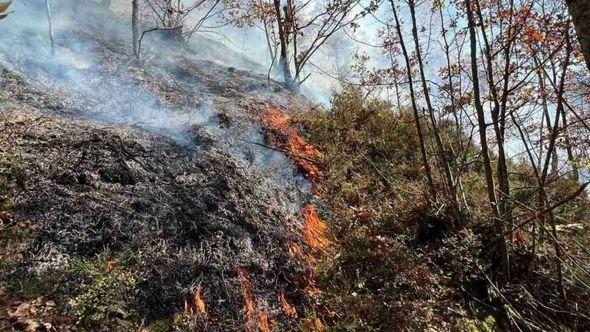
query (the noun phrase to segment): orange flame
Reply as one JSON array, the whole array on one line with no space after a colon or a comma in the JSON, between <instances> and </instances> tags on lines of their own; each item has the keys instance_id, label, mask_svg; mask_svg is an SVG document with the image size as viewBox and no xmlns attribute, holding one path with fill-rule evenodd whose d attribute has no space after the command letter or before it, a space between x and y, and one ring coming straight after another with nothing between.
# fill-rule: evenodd
<instances>
[{"instance_id":1,"label":"orange flame","mask_svg":"<svg viewBox=\"0 0 590 332\"><path fill-rule=\"evenodd\" d=\"M323 174L317 164L317 163L323 159L323 155L314 145L310 144L298 135L296 131L292 130L289 136L289 142L288 149L295 158L294 161L303 172L307 179L313 183L317 183L321 178Z\"/></svg>"},{"instance_id":2,"label":"orange flame","mask_svg":"<svg viewBox=\"0 0 590 332\"><path fill-rule=\"evenodd\" d=\"M242 294L244 301L244 314L246 317L246 331L255 331L257 326L261 332L269 332L272 321L264 311L259 311L256 316L256 320L254 319L255 309L254 291L251 283L248 279L248 271L242 268L238 268L237 271Z\"/></svg>"},{"instance_id":3,"label":"orange flame","mask_svg":"<svg viewBox=\"0 0 590 332\"><path fill-rule=\"evenodd\" d=\"M290 129L290 122L291 120L289 116L277 110L272 108L267 108L265 116L266 123L269 127L285 132Z\"/></svg>"},{"instance_id":4,"label":"orange flame","mask_svg":"<svg viewBox=\"0 0 590 332\"><path fill-rule=\"evenodd\" d=\"M199 285L196 290L194 294L194 303L196 307L201 314L206 314L205 304L201 297L201 288Z\"/></svg>"},{"instance_id":5,"label":"orange flame","mask_svg":"<svg viewBox=\"0 0 590 332\"><path fill-rule=\"evenodd\" d=\"M305 255L297 244L293 241L288 241L287 244L287 248L289 256L289 257L298 259L303 261L307 260L305 256Z\"/></svg>"},{"instance_id":6,"label":"orange flame","mask_svg":"<svg viewBox=\"0 0 590 332\"><path fill-rule=\"evenodd\" d=\"M194 293L193 298L193 302L189 304L189 301L185 300L184 305L184 312L186 315L191 317L195 315L197 312L203 315L207 314L204 301L202 299L201 292L201 288L202 287L198 286Z\"/></svg>"},{"instance_id":7,"label":"orange flame","mask_svg":"<svg viewBox=\"0 0 590 332\"><path fill-rule=\"evenodd\" d=\"M263 332L268 332L270 331L270 327L272 324L272 323L269 319L266 313L262 312L261 311L258 315L258 326L260 331Z\"/></svg>"},{"instance_id":8,"label":"orange flame","mask_svg":"<svg viewBox=\"0 0 590 332\"><path fill-rule=\"evenodd\" d=\"M331 242L326 236L327 227L323 221L319 218L313 205L307 204L302 210L304 221L304 225L303 234L305 241L310 248L321 251L325 249Z\"/></svg>"},{"instance_id":9,"label":"orange flame","mask_svg":"<svg viewBox=\"0 0 590 332\"><path fill-rule=\"evenodd\" d=\"M242 294L244 301L244 314L246 318L246 329L249 331L254 331L255 327L253 316L254 314L254 302L252 285L251 284L247 277L248 273L247 270L238 267L237 272Z\"/></svg>"},{"instance_id":10,"label":"orange flame","mask_svg":"<svg viewBox=\"0 0 590 332\"><path fill-rule=\"evenodd\" d=\"M279 293L278 298L279 296L279 302L280 302L284 313L288 316L293 318L297 317L297 313L295 308L290 304L289 304L285 298L285 292L286 291L282 290Z\"/></svg>"},{"instance_id":11,"label":"orange flame","mask_svg":"<svg viewBox=\"0 0 590 332\"><path fill-rule=\"evenodd\" d=\"M269 128L278 132L273 138L273 133L269 133L268 142L274 148L280 148L285 150L294 164L300 168L306 178L313 183L316 183L323 175L318 165L323 160L324 156L315 146L309 143L299 135L295 129L291 127L291 120L289 116L273 108L267 108L264 117L264 124Z\"/></svg>"},{"instance_id":12,"label":"orange flame","mask_svg":"<svg viewBox=\"0 0 590 332\"><path fill-rule=\"evenodd\" d=\"M316 318L312 321L307 321L303 326L303 331L310 332L312 331L317 332L325 331L326 329L325 325L323 323L319 318Z\"/></svg>"}]
</instances>

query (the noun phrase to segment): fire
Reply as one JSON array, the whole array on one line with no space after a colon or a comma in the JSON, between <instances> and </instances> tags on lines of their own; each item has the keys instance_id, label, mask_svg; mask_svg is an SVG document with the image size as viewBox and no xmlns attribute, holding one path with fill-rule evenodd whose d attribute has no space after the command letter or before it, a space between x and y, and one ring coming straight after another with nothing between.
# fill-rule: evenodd
<instances>
[{"instance_id":1,"label":"fire","mask_svg":"<svg viewBox=\"0 0 590 332\"><path fill-rule=\"evenodd\" d=\"M323 155L314 145L310 144L300 137L294 129L290 131L288 149L292 155L296 157L294 161L300 169L302 169L307 179L313 183L317 183L321 178L323 174L317 164L317 163L323 159Z\"/></svg>"},{"instance_id":2,"label":"fire","mask_svg":"<svg viewBox=\"0 0 590 332\"><path fill-rule=\"evenodd\" d=\"M281 131L286 132L290 130L290 122L291 120L289 116L277 110L272 108L267 108L265 116L266 124L270 127Z\"/></svg>"},{"instance_id":3,"label":"fire","mask_svg":"<svg viewBox=\"0 0 590 332\"><path fill-rule=\"evenodd\" d=\"M263 312L260 312L258 315L258 326L261 332L268 332L270 331L270 327L272 323L269 319L267 314Z\"/></svg>"},{"instance_id":4,"label":"fire","mask_svg":"<svg viewBox=\"0 0 590 332\"><path fill-rule=\"evenodd\" d=\"M246 318L246 329L249 331L254 331L255 326L253 318L254 314L254 302L252 285L251 284L247 277L248 273L245 269L239 267L237 271L242 294L244 301L244 314Z\"/></svg>"},{"instance_id":5,"label":"fire","mask_svg":"<svg viewBox=\"0 0 590 332\"><path fill-rule=\"evenodd\" d=\"M282 290L279 293L278 298L279 296L279 301L281 304L283 311L286 315L290 317L295 318L297 317L297 312L295 308L290 304L289 304L285 298L285 292L286 291Z\"/></svg>"},{"instance_id":6,"label":"fire","mask_svg":"<svg viewBox=\"0 0 590 332\"><path fill-rule=\"evenodd\" d=\"M323 175L320 165L324 157L321 151L301 137L295 129L291 127L291 118L280 111L269 107L265 111L262 122L266 130L267 143L273 148L283 151L311 183L313 187L320 181ZM289 256L305 266L305 271L292 280L293 285L311 296L318 296L321 292L316 286L314 267L316 262L314 255L322 253L331 243L327 235L327 226L320 218L313 204L307 204L301 210L304 223L302 233L303 242L314 252L308 252L304 250L294 241L287 241L286 248ZM284 313L287 317L296 318L297 314L295 307L286 300L284 289L278 293L278 299ZM253 326L252 319L253 307L249 309L248 294L248 285L242 285L246 306L245 312L248 319L247 328L250 332ZM324 331L325 327L320 319L314 319L305 330L312 331ZM264 330L268 321L265 315L263 321L258 314L258 327Z\"/></svg>"},{"instance_id":7,"label":"fire","mask_svg":"<svg viewBox=\"0 0 590 332\"><path fill-rule=\"evenodd\" d=\"M244 314L246 318L246 331L255 331L258 326L259 331L266 332L270 331L270 326L272 325L272 321L265 312L261 310L256 313L255 302L254 293L252 285L248 278L248 271L242 268L238 268L237 271L242 294L244 301Z\"/></svg>"},{"instance_id":8,"label":"fire","mask_svg":"<svg viewBox=\"0 0 590 332\"><path fill-rule=\"evenodd\" d=\"M265 126L271 130L268 134L267 140L272 147L281 149L285 151L296 166L298 166L306 178L314 184L323 176L322 171L318 165L323 160L324 156L315 146L309 143L299 135L295 129L291 127L291 118L287 115L273 108L267 108L263 120Z\"/></svg>"},{"instance_id":9,"label":"fire","mask_svg":"<svg viewBox=\"0 0 590 332\"><path fill-rule=\"evenodd\" d=\"M325 249L331 243L326 234L327 227L323 221L319 217L313 205L309 204L302 209L302 213L304 220L304 226L303 233L304 239L307 245L313 249L321 251Z\"/></svg>"},{"instance_id":10,"label":"fire","mask_svg":"<svg viewBox=\"0 0 590 332\"><path fill-rule=\"evenodd\" d=\"M307 257L306 256L302 251L300 247L293 241L288 241L287 244L287 248L289 256L289 257L298 259L303 261L307 261Z\"/></svg>"},{"instance_id":11,"label":"fire","mask_svg":"<svg viewBox=\"0 0 590 332\"><path fill-rule=\"evenodd\" d=\"M185 300L184 307L184 313L188 316L194 316L197 312L203 315L207 314L204 301L202 299L201 292L201 288L199 285L195 291L193 296L193 300L192 304Z\"/></svg>"},{"instance_id":12,"label":"fire","mask_svg":"<svg viewBox=\"0 0 590 332\"><path fill-rule=\"evenodd\" d=\"M206 314L205 304L201 297L201 287L197 287L197 288L194 294L194 302L196 307L199 311L202 314Z\"/></svg>"},{"instance_id":13,"label":"fire","mask_svg":"<svg viewBox=\"0 0 590 332\"><path fill-rule=\"evenodd\" d=\"M318 332L325 331L326 329L325 325L323 323L319 318L315 318L314 320L308 321L304 323L303 328L302 330L306 332L312 332L310 331Z\"/></svg>"}]
</instances>

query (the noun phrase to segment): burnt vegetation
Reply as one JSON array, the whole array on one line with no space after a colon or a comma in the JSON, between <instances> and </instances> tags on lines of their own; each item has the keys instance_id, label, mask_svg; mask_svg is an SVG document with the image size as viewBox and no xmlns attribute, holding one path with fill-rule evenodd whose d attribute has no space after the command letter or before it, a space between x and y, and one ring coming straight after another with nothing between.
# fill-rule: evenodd
<instances>
[{"instance_id":1,"label":"burnt vegetation","mask_svg":"<svg viewBox=\"0 0 590 332\"><path fill-rule=\"evenodd\" d=\"M97 1L32 0L15 3L0 1L0 209L0 330L55 331L84 330L147 331L583 331L590 330L590 201L588 197L588 39L584 32L585 2L552 0L380 1L339 0L331 1L167 0ZM219 35L252 31L252 43L261 42L267 58L256 62ZM331 83L330 102L314 101L325 92L315 86Z\"/></svg>"}]
</instances>

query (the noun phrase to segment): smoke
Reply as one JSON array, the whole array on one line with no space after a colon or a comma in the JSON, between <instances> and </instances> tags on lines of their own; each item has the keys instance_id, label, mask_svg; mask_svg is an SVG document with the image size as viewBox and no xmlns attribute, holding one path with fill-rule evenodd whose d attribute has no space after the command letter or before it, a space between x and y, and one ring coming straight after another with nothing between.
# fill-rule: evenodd
<instances>
[{"instance_id":1,"label":"smoke","mask_svg":"<svg viewBox=\"0 0 590 332\"><path fill-rule=\"evenodd\" d=\"M56 55L52 57L48 34L48 23L42 0L14 2L10 16L0 23L0 34L3 38L0 44L0 64L24 76L32 83L55 94L68 97L81 111L80 116L110 124L132 125L167 137L191 148L195 147L195 136L209 138L216 147L232 156L239 167L252 167L285 185L301 188L307 187L303 178L295 173L289 160L281 153L255 145L265 143L261 128L253 123L243 123L238 127L223 128L216 114L225 110L217 110L214 93L205 88L194 72L187 75L176 63L180 58L190 62L199 56L184 53L187 49L176 49L152 35L144 41L144 50L141 64L136 63L131 56L130 28L128 22L109 11L105 11L88 2L78 5L76 9L68 2L53 1L53 24L55 32ZM210 74L220 81L232 79L224 68ZM162 95L162 88L156 84L169 88L170 95ZM208 46L201 43L199 49L206 53ZM263 88L256 93L269 94ZM167 99L184 98L177 102ZM220 45L212 45L221 52Z\"/></svg>"},{"instance_id":2,"label":"smoke","mask_svg":"<svg viewBox=\"0 0 590 332\"><path fill-rule=\"evenodd\" d=\"M124 54L128 51L122 39L124 32L116 29L116 25L103 24L98 17L81 12L77 14L92 21L89 26L97 29L96 33L103 35L104 41L111 38L116 49L114 54L105 51L104 47L110 47L79 33L81 22L74 19L72 8L54 8L53 20L56 37L56 55L52 57L47 33L47 19L37 0L15 4L13 13L0 27L0 33L5 37L0 47L0 60L8 68L22 74L32 81L56 92L84 102L89 113L84 115L105 122L135 124L164 133L176 140L185 141L190 138L181 129L191 126L206 124L213 117L212 104L203 98L200 108L188 113L176 112L162 105L160 101L135 82L130 71L125 68L117 68L115 62L109 63L109 57ZM134 65L128 62L129 67Z\"/></svg>"}]
</instances>

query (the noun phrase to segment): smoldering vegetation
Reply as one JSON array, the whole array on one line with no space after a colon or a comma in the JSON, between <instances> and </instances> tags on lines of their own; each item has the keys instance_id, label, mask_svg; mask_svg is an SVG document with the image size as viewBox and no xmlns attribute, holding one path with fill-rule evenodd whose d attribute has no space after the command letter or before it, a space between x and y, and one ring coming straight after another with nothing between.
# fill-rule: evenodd
<instances>
[{"instance_id":1,"label":"smoldering vegetation","mask_svg":"<svg viewBox=\"0 0 590 332\"><path fill-rule=\"evenodd\" d=\"M183 143L193 144L193 134L190 129L198 127L233 151L235 156L262 167L271 165L273 169L290 167L287 159L280 154L250 143L263 143L263 137L253 118L238 130L231 126L222 127L216 114L233 112L237 117L246 113L230 109L237 99L249 98L248 102L269 103L285 106L291 103L290 96L277 85L268 87L266 77L232 68L226 68L191 56L190 49L158 38L158 34L152 34L144 42L143 61L137 64L130 55L128 24L118 17L91 2L70 7L64 2L54 10L53 21L56 43L56 55L51 55L44 8L39 1L27 1L15 5L15 12L1 29L3 35L7 37L0 46L0 58L7 68L24 75L38 86L72 98L81 104L79 115L104 122L116 124L131 124L169 137ZM232 121L235 125L244 121ZM292 177L293 182L302 182Z\"/></svg>"},{"instance_id":2,"label":"smoldering vegetation","mask_svg":"<svg viewBox=\"0 0 590 332\"><path fill-rule=\"evenodd\" d=\"M65 5L54 9L56 55L51 56L43 7L36 1L17 2L10 18L0 28L3 40L0 46L0 90L2 174L7 176L14 195L11 221L26 231L2 273L10 288L28 280L40 280L61 311L73 314L85 324L100 324L105 318L133 318L152 322L182 311L184 301L191 298L199 287L211 318L209 327L237 328L244 325L244 301L237 270L242 268L251 274L257 310L275 314L281 310L276 296L300 270L287 256L286 241L301 242L299 209L309 198L308 185L282 153L263 147L265 139L258 121L266 107L292 108L303 102L275 85L267 86L267 77L194 59L182 46L152 39L139 64L131 56L125 21L89 3L76 9ZM118 312L86 312L89 301L101 301L100 280L77 268L80 262L97 262L100 257L116 263L119 274L131 280L116 300ZM293 290L287 296L296 306L302 295ZM75 323L52 317L53 326ZM53 282L56 275L69 275L68 281Z\"/></svg>"}]
</instances>

